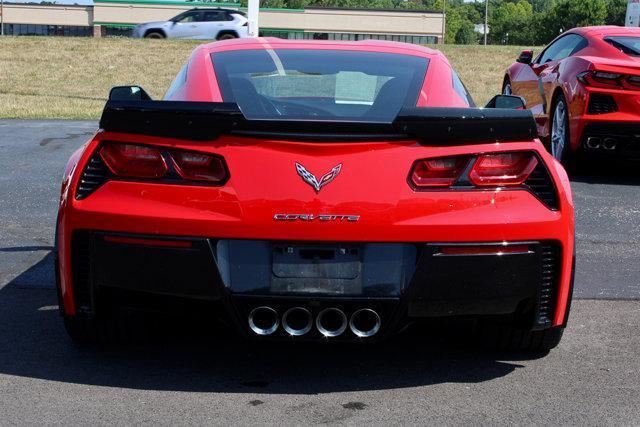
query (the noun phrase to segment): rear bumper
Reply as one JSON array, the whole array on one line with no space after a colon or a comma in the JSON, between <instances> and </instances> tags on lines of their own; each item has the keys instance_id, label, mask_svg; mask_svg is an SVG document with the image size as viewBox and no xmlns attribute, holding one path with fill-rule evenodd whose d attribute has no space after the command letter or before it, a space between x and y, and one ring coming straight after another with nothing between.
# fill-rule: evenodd
<instances>
[{"instance_id":1,"label":"rear bumper","mask_svg":"<svg viewBox=\"0 0 640 427\"><path fill-rule=\"evenodd\" d=\"M102 181L87 197L76 197L86 183L82 171L89 170L89 161L100 141L92 141L63 185L58 225L61 293L65 314L72 316L85 310L78 297L82 292L78 275L84 274L90 310L94 290L121 288L146 294L164 294L224 302L227 313L239 313L235 323L246 328L243 309L267 299L282 307L301 299L312 311L329 301L351 310L377 301L403 321L411 315L420 316L505 314L523 311L539 287L540 270L528 278L508 264L477 263L467 272L457 263L443 267L447 257L424 259L430 248L441 242L479 245L488 242L554 242L560 255L557 289L552 297L556 303L548 320L553 327L563 325L570 292L571 260L573 256L573 210L568 179L564 171L537 142L445 147L421 147L410 141L387 143L316 144L269 141L254 142L230 137L213 142L179 142L184 148L223 155L232 174L224 186L185 185L117 180ZM223 268L219 242L262 241L263 247L240 247L239 253L253 253L239 260L262 259L261 266L271 266L271 252L263 246L272 242L298 242L328 245L338 242L365 250L391 250L379 260L402 259L394 280L361 289L396 290L392 292L346 292L336 295L301 295L262 292L262 288L271 289L271 273L235 281L232 267ZM496 150L535 151L550 176L540 178L534 173L523 188L459 189L416 191L407 184L407 174L416 158L458 155ZM99 233L161 239L169 236L194 242L174 255L168 246L125 248L109 253L115 242L94 244ZM296 173L293 163L301 161L316 165L319 171L343 163L345 170L340 179L317 195ZM442 284L408 298L414 290L411 280L419 276L420 267L429 270L426 281L443 269ZM84 271L72 264L78 253L97 260L113 258L113 262L95 266L85 261ZM85 250L74 249L76 235L89 231ZM449 296L447 284L459 273L460 292ZM525 263L539 266L540 250L536 248ZM227 264L241 271L257 271L235 260ZM235 285L240 282L262 284L245 291ZM399 248L412 249L416 253L409 261ZM126 141L145 143L144 137L128 135ZM534 312L530 310L529 328L534 328ZM271 167L255 167L257 158ZM279 220L283 214L290 214L295 220ZM342 220L352 215L359 217L358 221ZM487 282L473 282L482 276ZM530 284L531 277L536 278L536 286Z\"/></svg>"},{"instance_id":2,"label":"rear bumper","mask_svg":"<svg viewBox=\"0 0 640 427\"><path fill-rule=\"evenodd\" d=\"M525 329L538 330L554 326L560 287L563 255L560 243L553 241L536 241L518 242L506 247L520 248L511 253L444 254L443 248L476 248L483 245L436 243L358 243L338 244L288 243L269 241L146 236L98 232L80 231L73 234L71 250L76 315L95 316L101 311L96 303L102 293L115 291L126 297L128 291L146 295L157 294L221 302L224 309L220 315L231 319L241 333L251 337L258 337L249 327L248 317L254 308L264 306L273 308L280 318L291 307L304 307L316 318L320 311L330 307L340 308L348 318L359 309L372 309L381 317L381 327L375 338L382 338L393 334L415 319L460 316L471 317L513 315ZM280 327L267 338L285 338L289 335ZM301 339L319 339L323 336L314 328ZM349 330L336 339L347 340L356 338ZM331 259L326 262L321 259L329 251ZM305 252L313 251L310 259Z\"/></svg>"},{"instance_id":3,"label":"rear bumper","mask_svg":"<svg viewBox=\"0 0 640 427\"><path fill-rule=\"evenodd\" d=\"M588 87L583 107L582 114L578 116L574 149L580 148L587 152L603 156L615 156L635 160L640 160L640 114L638 110L638 104L640 100L640 95L637 91L623 90L611 90Z\"/></svg>"}]
</instances>

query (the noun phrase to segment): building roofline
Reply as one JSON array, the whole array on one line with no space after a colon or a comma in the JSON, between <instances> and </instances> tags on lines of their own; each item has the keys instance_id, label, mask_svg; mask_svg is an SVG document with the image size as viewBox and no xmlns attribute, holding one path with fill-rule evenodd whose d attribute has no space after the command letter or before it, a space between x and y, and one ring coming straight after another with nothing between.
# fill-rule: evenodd
<instances>
[{"instance_id":1,"label":"building roofline","mask_svg":"<svg viewBox=\"0 0 640 427\"><path fill-rule=\"evenodd\" d=\"M406 13L426 13L437 14L442 15L442 11L422 9L404 9L398 8L394 9L384 8L359 8L337 7L308 6L304 8L307 10L327 10L350 11L370 11L383 12Z\"/></svg>"}]
</instances>

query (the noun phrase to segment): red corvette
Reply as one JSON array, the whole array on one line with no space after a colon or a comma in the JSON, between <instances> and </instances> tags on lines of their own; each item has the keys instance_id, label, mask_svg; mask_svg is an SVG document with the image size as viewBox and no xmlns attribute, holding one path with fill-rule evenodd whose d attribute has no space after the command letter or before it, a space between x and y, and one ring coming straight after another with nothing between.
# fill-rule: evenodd
<instances>
[{"instance_id":1,"label":"red corvette","mask_svg":"<svg viewBox=\"0 0 640 427\"><path fill-rule=\"evenodd\" d=\"M57 229L60 304L67 331L77 341L96 337L102 328L120 326L117 307L140 308L156 304L173 310L195 300L235 325L240 334L257 339L369 341L388 337L423 319L463 317L494 325L511 348L543 350L557 346L567 321L573 274L573 207L567 175L536 138L533 118L517 97L497 96L486 109L478 109L442 53L414 45L378 41L346 42L292 41L260 38L220 42L197 47L162 101L154 101L139 87L112 88L97 134L71 157L64 175Z\"/></svg>"},{"instance_id":2,"label":"red corvette","mask_svg":"<svg viewBox=\"0 0 640 427\"><path fill-rule=\"evenodd\" d=\"M587 152L597 155L609 155L618 154L624 158L636 160L640 159L640 29L611 26L578 28L568 31L557 38L533 60L533 51L523 51L516 63L509 67L504 78L503 93L521 96L525 99L527 108L532 111L537 123L539 135L549 141L549 148L554 157L566 164L570 163L576 152Z\"/></svg>"}]
</instances>

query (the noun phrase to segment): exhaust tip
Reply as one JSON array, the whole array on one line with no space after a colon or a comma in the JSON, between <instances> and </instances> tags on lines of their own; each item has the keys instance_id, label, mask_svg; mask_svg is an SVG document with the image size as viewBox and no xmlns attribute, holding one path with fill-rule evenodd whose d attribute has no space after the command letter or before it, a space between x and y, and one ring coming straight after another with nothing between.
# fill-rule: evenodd
<instances>
[{"instance_id":1,"label":"exhaust tip","mask_svg":"<svg viewBox=\"0 0 640 427\"><path fill-rule=\"evenodd\" d=\"M335 308L326 308L319 313L316 319L316 327L321 334L326 337L336 337L341 335L346 330L348 321L346 315L342 310Z\"/></svg>"},{"instance_id":2,"label":"exhaust tip","mask_svg":"<svg viewBox=\"0 0 640 427\"><path fill-rule=\"evenodd\" d=\"M586 143L587 148L592 149L598 149L600 148L602 143L601 138L597 137L588 137Z\"/></svg>"},{"instance_id":3,"label":"exhaust tip","mask_svg":"<svg viewBox=\"0 0 640 427\"><path fill-rule=\"evenodd\" d=\"M253 309L248 316L248 322L251 330L258 335L265 336L273 334L278 328L279 324L278 315L275 309L267 306L261 306Z\"/></svg>"},{"instance_id":4,"label":"exhaust tip","mask_svg":"<svg viewBox=\"0 0 640 427\"><path fill-rule=\"evenodd\" d=\"M360 309L353 313L349 322L350 329L355 336L362 338L366 338L374 336L380 329L381 325L381 321L380 317L376 311L366 308L368 309Z\"/></svg>"},{"instance_id":5,"label":"exhaust tip","mask_svg":"<svg viewBox=\"0 0 640 427\"><path fill-rule=\"evenodd\" d=\"M616 149L617 145L617 140L614 138L606 138L603 142L602 147L606 150L612 151Z\"/></svg>"},{"instance_id":6,"label":"exhaust tip","mask_svg":"<svg viewBox=\"0 0 640 427\"><path fill-rule=\"evenodd\" d=\"M282 322L283 328L290 336L303 336L311 330L313 323L311 312L305 308L301 307L294 307L287 310L282 317Z\"/></svg>"}]
</instances>

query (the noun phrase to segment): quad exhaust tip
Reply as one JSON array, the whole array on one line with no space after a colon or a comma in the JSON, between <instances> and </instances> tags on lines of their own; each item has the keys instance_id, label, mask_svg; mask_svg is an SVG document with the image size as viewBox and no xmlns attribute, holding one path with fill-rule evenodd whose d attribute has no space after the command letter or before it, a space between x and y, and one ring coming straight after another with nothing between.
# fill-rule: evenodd
<instances>
[{"instance_id":1,"label":"quad exhaust tip","mask_svg":"<svg viewBox=\"0 0 640 427\"><path fill-rule=\"evenodd\" d=\"M603 140L602 147L606 150L611 151L615 150L617 146L617 140L614 138L607 138Z\"/></svg>"},{"instance_id":2,"label":"quad exhaust tip","mask_svg":"<svg viewBox=\"0 0 640 427\"><path fill-rule=\"evenodd\" d=\"M316 327L321 334L326 337L337 337L343 334L347 327L348 322L347 317L343 311L337 308L326 308L319 313L316 319Z\"/></svg>"},{"instance_id":3,"label":"quad exhaust tip","mask_svg":"<svg viewBox=\"0 0 640 427\"><path fill-rule=\"evenodd\" d=\"M380 330L381 324L381 319L377 312L371 309L366 308L364 309L360 309L353 313L350 319L349 324L350 329L355 336L362 338L366 338L374 336Z\"/></svg>"},{"instance_id":4,"label":"quad exhaust tip","mask_svg":"<svg viewBox=\"0 0 640 427\"><path fill-rule=\"evenodd\" d=\"M599 137L588 137L586 141L586 147L591 150L602 149L609 151L613 151L616 150L618 142L616 138L609 137L604 139Z\"/></svg>"},{"instance_id":5,"label":"quad exhaust tip","mask_svg":"<svg viewBox=\"0 0 640 427\"><path fill-rule=\"evenodd\" d=\"M307 334L312 329L313 323L311 312L305 308L301 307L292 307L285 312L282 318L283 329L291 336L301 336Z\"/></svg>"},{"instance_id":6,"label":"quad exhaust tip","mask_svg":"<svg viewBox=\"0 0 640 427\"><path fill-rule=\"evenodd\" d=\"M279 328L279 322L278 315L275 309L267 306L260 306L253 309L248 316L248 322L251 330L258 335L265 336L273 334Z\"/></svg>"},{"instance_id":7,"label":"quad exhaust tip","mask_svg":"<svg viewBox=\"0 0 640 427\"><path fill-rule=\"evenodd\" d=\"M588 138L587 139L586 144L589 149L599 149L601 146L602 142L601 138L597 137L590 137Z\"/></svg>"}]
</instances>

